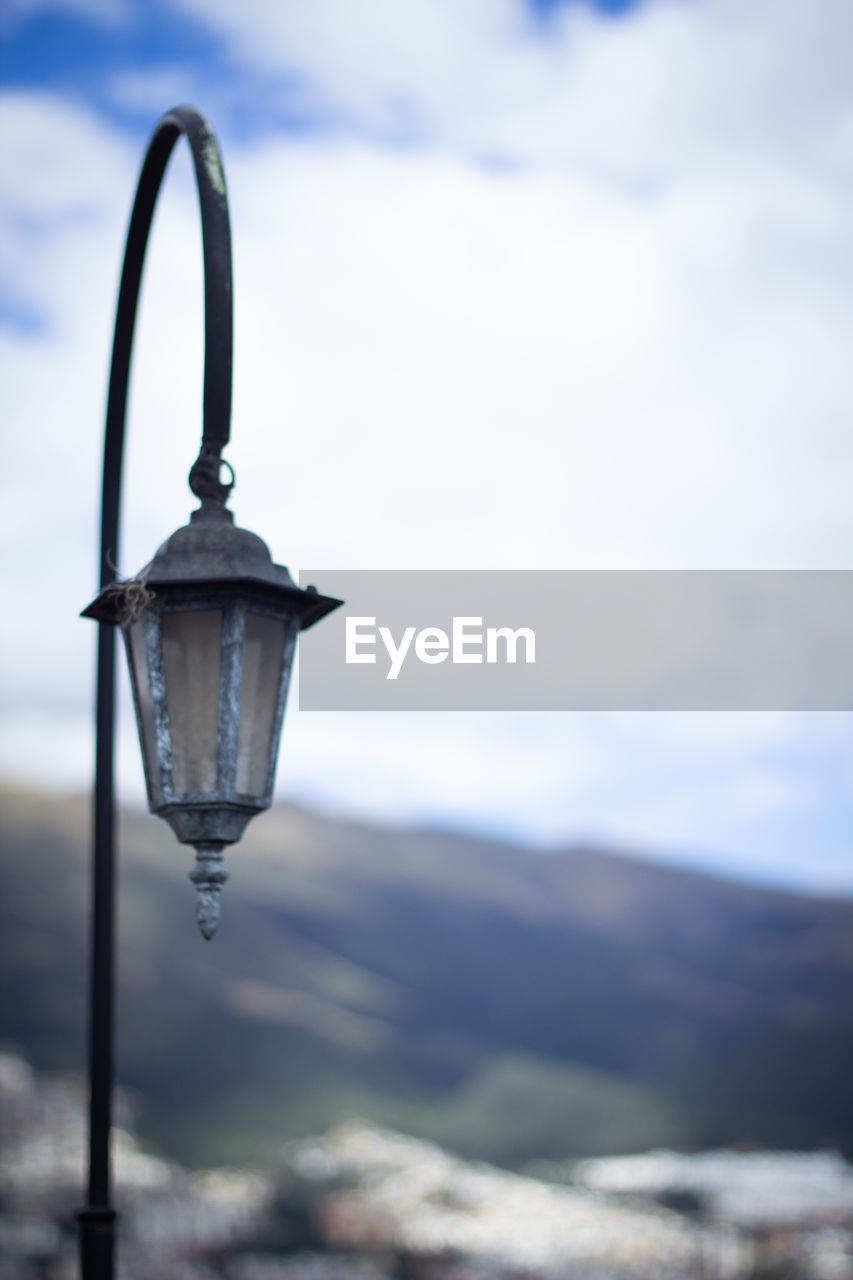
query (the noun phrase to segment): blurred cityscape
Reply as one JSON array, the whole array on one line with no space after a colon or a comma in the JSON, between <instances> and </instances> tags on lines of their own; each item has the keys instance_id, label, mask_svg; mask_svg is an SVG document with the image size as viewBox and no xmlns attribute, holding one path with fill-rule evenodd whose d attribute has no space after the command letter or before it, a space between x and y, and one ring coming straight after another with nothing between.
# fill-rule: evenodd
<instances>
[{"instance_id":1,"label":"blurred cityscape","mask_svg":"<svg viewBox=\"0 0 853 1280\"><path fill-rule=\"evenodd\" d=\"M539 1162L518 1173L452 1156L437 1145L353 1121L322 1136L282 1144L279 1161L269 1173L225 1168L192 1172L143 1150L133 1133L128 1100L120 1096L115 1148L121 1280L397 1280L771 1280L842 1280L853 1275L853 1168L836 1153L715 1151L682 1156L670 1151L569 1162ZM0 1054L0 1280L71 1280L77 1276L75 1210L80 1207L84 1172L85 1094L81 1077L37 1074L23 1056L9 1049Z\"/></svg>"}]
</instances>

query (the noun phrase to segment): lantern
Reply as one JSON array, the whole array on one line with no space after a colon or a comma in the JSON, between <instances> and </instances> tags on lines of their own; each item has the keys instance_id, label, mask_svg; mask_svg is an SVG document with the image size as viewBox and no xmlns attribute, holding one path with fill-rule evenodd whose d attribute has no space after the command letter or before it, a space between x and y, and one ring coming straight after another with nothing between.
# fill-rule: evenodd
<instances>
[{"instance_id":1,"label":"lantern","mask_svg":"<svg viewBox=\"0 0 853 1280\"><path fill-rule=\"evenodd\" d=\"M108 584L83 615L120 626L125 639L150 809L170 824L180 842L195 845L197 865L190 875L198 891L197 916L202 935L212 938L219 920L219 893L228 875L222 864L223 847L239 840L250 818L270 806L283 715L297 635L342 603L311 588L299 589L284 566L274 564L263 540L236 525L224 502L205 499L188 523L170 537L136 579Z\"/></svg>"}]
</instances>

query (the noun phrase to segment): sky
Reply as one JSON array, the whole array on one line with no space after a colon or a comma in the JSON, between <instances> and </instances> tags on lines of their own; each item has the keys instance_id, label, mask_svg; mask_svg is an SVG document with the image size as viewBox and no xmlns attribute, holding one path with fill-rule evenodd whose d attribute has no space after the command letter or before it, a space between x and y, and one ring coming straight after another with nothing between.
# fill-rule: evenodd
<instances>
[{"instance_id":1,"label":"sky","mask_svg":"<svg viewBox=\"0 0 853 1280\"><path fill-rule=\"evenodd\" d=\"M189 101L210 119L222 146L231 206L235 272L234 512L292 569L852 569L853 381L853 85L849 73L853 12L848 0L445 0L7 0L0 15L0 384L3 390L4 627L0 636L0 775L77 791L91 785L94 627L77 616L95 593L102 423L114 306L127 217L147 137L164 110ZM447 825L553 847L579 839L764 882L822 891L853 892L853 725L848 714L299 713L290 696L276 795L373 821ZM202 324L200 235L188 151L176 151L155 220L135 346L120 570L135 573L194 505L185 483L201 429ZM118 760L122 797L142 801L141 765L125 688Z\"/></svg>"}]
</instances>

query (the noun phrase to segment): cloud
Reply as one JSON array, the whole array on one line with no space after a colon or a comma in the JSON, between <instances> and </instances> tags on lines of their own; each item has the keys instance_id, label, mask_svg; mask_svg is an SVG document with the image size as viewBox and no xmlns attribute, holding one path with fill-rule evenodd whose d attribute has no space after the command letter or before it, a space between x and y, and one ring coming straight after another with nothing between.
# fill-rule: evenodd
<instances>
[{"instance_id":1,"label":"cloud","mask_svg":"<svg viewBox=\"0 0 853 1280\"><path fill-rule=\"evenodd\" d=\"M224 150L234 223L236 322L233 508L291 568L849 567L853 389L849 381L853 96L843 64L853 19L846 3L651 3L615 23L570 5L541 34L512 3L217 4L207 0L196 16L222 30L246 74L296 81L324 124L299 135L270 128ZM122 238L140 154L110 121L56 94L0 94L0 274L6 294L41 323L0 329L7 431L3 526L11 556L0 688L13 738L4 767L85 784L93 628L75 617L94 591L96 502L106 369ZM585 831L683 848L745 849L756 863L776 848L790 870L820 806L842 816L849 805L849 756L835 722L681 720L665 729L652 717L289 717L282 752L283 787L387 818L431 816L550 839ZM189 510L185 479L200 433L202 339L200 243L189 163L181 148L155 223L137 340L128 442L123 570L136 571ZM174 98L199 70L172 62L164 69ZM798 821L782 805L792 769L803 780ZM154 83L137 73L112 89L138 102ZM817 825L826 858L839 859L843 834ZM138 795L139 763L129 762L122 777ZM411 146L387 145L404 121Z\"/></svg>"},{"instance_id":2,"label":"cloud","mask_svg":"<svg viewBox=\"0 0 853 1280\"><path fill-rule=\"evenodd\" d=\"M566 5L555 11L544 33L526 5L515 0L412 0L404 7L391 0L316 0L311 6L270 4L269 0L245 0L238 8L224 0L180 0L182 9L226 36L231 54L257 73L297 76L327 116L343 128L382 133L394 115L411 121L416 136L437 145L511 157L524 162L584 165L605 178L666 177L730 167L759 152L764 160L792 157L814 169L843 160L849 145L844 119L850 100L846 51L853 33L853 15L844 0L806 7L794 0L708 0L651 0L616 22L582 5Z\"/></svg>"}]
</instances>

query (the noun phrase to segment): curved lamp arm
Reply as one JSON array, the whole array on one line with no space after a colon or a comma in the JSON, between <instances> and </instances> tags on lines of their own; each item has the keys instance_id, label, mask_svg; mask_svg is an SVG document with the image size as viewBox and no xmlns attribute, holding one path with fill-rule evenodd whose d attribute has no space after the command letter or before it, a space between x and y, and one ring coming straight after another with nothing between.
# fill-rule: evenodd
<instances>
[{"instance_id":1,"label":"curved lamp arm","mask_svg":"<svg viewBox=\"0 0 853 1280\"><path fill-rule=\"evenodd\" d=\"M220 455L229 438L232 370L232 279L230 229L225 182L219 147L208 123L193 107L179 106L166 113L155 127L142 168L130 221L120 286L110 376L105 437L101 520L100 587L115 581L119 550L119 518L128 382L140 284L152 217L167 163L178 137L185 134L192 152L199 197L203 240L205 305L205 349L202 446L188 481L197 498L225 501L232 485L219 482ZM114 846L115 626L99 623L96 716L96 747L90 972L89 1066L90 1078L89 1173L87 1203L79 1216L83 1280L112 1280L114 1273L114 1210L111 1204L110 1147L113 1075L113 929L115 889Z\"/></svg>"},{"instance_id":2,"label":"curved lamp arm","mask_svg":"<svg viewBox=\"0 0 853 1280\"><path fill-rule=\"evenodd\" d=\"M129 375L140 285L151 224L164 173L176 141L184 133L192 151L199 199L203 244L205 305L205 343L202 447L190 474L190 487L197 497L226 498L232 486L219 483L220 454L230 437L233 332L231 238L225 179L219 146L209 123L191 106L177 106L164 115L154 129L140 175L128 231L118 299L107 408L103 475L100 586L114 581L118 559L120 494Z\"/></svg>"}]
</instances>

